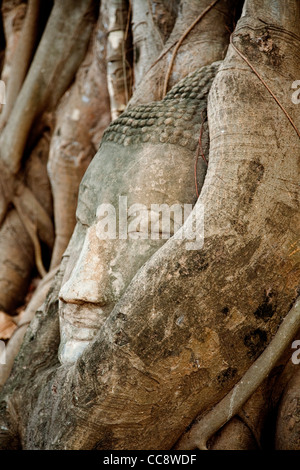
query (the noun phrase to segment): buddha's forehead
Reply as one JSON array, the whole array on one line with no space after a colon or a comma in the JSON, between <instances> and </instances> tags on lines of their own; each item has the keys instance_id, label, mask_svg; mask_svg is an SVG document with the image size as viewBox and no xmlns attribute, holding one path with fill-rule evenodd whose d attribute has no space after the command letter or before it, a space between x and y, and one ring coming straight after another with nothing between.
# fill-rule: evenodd
<instances>
[{"instance_id":1,"label":"buddha's forehead","mask_svg":"<svg viewBox=\"0 0 300 470\"><path fill-rule=\"evenodd\" d=\"M194 159L190 150L169 144L148 144L126 147L111 143L103 143L91 163L80 185L77 213L78 218L90 225L95 218L97 209L102 204L111 204L117 207L120 196L126 196L128 200L128 205L137 204L143 204L149 207L153 204L193 203L195 198L195 188L193 184L193 177Z\"/></svg>"}]
</instances>

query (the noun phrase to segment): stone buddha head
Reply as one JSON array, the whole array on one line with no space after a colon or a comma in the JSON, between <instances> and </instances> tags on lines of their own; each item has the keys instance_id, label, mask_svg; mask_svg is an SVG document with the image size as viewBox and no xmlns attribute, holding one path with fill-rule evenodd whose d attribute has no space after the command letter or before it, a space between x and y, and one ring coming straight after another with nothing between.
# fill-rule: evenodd
<instances>
[{"instance_id":1,"label":"stone buddha head","mask_svg":"<svg viewBox=\"0 0 300 470\"><path fill-rule=\"evenodd\" d=\"M80 185L77 212L77 224L65 255L66 267L59 297L59 308L61 340L58 357L62 363L73 363L93 339L118 300L122 295L138 270L184 222L186 207L191 209L197 199L195 185L195 161L200 129L203 124L203 113L211 80L206 71L204 84L195 72L171 90L163 101L140 106L128 110L112 123L104 134L100 148L91 163ZM200 188L204 180L206 165L200 158L197 167L197 183ZM169 220L163 223L162 210Z\"/></svg>"}]
</instances>

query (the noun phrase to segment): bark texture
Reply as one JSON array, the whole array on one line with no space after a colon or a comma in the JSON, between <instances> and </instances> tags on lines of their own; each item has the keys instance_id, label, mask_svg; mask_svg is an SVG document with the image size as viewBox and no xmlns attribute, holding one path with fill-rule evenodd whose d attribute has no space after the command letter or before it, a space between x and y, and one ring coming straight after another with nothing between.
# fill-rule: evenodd
<instances>
[{"instance_id":1,"label":"bark texture","mask_svg":"<svg viewBox=\"0 0 300 470\"><path fill-rule=\"evenodd\" d=\"M40 119L45 110L50 111L58 102L62 95L69 86L79 65L84 57L97 13L95 2L77 2L75 9L73 2L57 1L53 8L30 68L22 85L30 57L33 53L35 32L31 34L35 24L34 18L38 13L37 3L32 3L24 20L25 4L18 5L17 11L13 8L16 4L9 4L3 9L4 19L12 45L8 45L6 64L3 71L3 76L7 76L10 90L8 115L4 115L4 121L8 120L1 134L0 166L1 170L0 192L1 256L0 281L2 285L0 305L6 312L12 312L23 300L29 284L31 272L36 264L41 275L46 273L40 244L45 243L52 250L54 238L52 218L52 200L50 210L49 205L43 206L45 200L51 193L47 176L46 187L43 183L45 173L41 172L41 176L36 175L34 169L28 171L28 157L32 151L36 151L36 146L45 130L45 120ZM21 90L13 106L14 96L21 86ZM36 178L31 187L26 178ZM24 40L29 35L33 42ZM20 24L24 26L20 34ZM42 17L41 24L47 20ZM77 37L78 30L83 33ZM45 10L49 10L48 2ZM45 170L45 159L40 158L44 163Z\"/></svg>"},{"instance_id":2,"label":"bark texture","mask_svg":"<svg viewBox=\"0 0 300 470\"><path fill-rule=\"evenodd\" d=\"M86 57L76 75L75 82L62 99L56 112L56 123L50 147L48 170L54 197L55 227L56 236L51 263L51 269L60 263L62 255L67 246L76 223L75 217L79 184L88 166L100 145L102 135L110 120L109 98L106 81L104 30L100 16L94 29Z\"/></svg>"},{"instance_id":3,"label":"bark texture","mask_svg":"<svg viewBox=\"0 0 300 470\"><path fill-rule=\"evenodd\" d=\"M130 14L128 0L104 0L101 5L101 10L106 28L107 32L107 53L106 57L107 65L107 81L110 100L111 117L113 121L124 111L126 107L132 92L132 71L129 63L127 59L127 50L128 36L130 21Z\"/></svg>"},{"instance_id":4,"label":"bark texture","mask_svg":"<svg viewBox=\"0 0 300 470\"><path fill-rule=\"evenodd\" d=\"M35 256L33 242L20 218L16 208L11 208L7 215L3 224L0 229L0 262L1 268L0 291L0 303L1 307L4 311L12 313L16 307L22 303L29 286L31 274L35 265ZM48 260L44 258L44 262L49 263L49 250L53 247L54 235L52 221L52 199L50 185L46 168L49 150L49 134L45 133L34 148L27 160L23 175L23 179L28 189L26 190L27 198L25 197L23 192L17 196L15 202L20 209L21 213L31 213L31 219L38 234L39 220L43 219L45 222L43 235L40 231L40 235L44 242L48 241ZM33 204L32 197L40 203L37 207ZM26 210L26 200L28 200L28 209ZM28 195L27 190L32 192Z\"/></svg>"},{"instance_id":5,"label":"bark texture","mask_svg":"<svg viewBox=\"0 0 300 470\"><path fill-rule=\"evenodd\" d=\"M230 32L233 28L233 20L235 16L235 11L239 6L243 2L227 0L220 0L217 5L208 12L198 24L191 30L186 39L182 44L177 53L168 83L168 91L181 79L198 68L216 61L224 59L228 45ZM174 48L181 37L188 29L195 19L199 15L211 4L210 0L191 1L181 0L177 18L173 29L165 44L161 53L145 75L143 80L136 90L129 103L130 106L159 100L163 98L163 91L165 79Z\"/></svg>"},{"instance_id":6,"label":"bark texture","mask_svg":"<svg viewBox=\"0 0 300 470\"><path fill-rule=\"evenodd\" d=\"M276 450L299 450L300 446L300 428L299 397L300 377L299 370L296 370L293 376L287 385L282 398L279 409L277 421L276 436Z\"/></svg>"}]
</instances>

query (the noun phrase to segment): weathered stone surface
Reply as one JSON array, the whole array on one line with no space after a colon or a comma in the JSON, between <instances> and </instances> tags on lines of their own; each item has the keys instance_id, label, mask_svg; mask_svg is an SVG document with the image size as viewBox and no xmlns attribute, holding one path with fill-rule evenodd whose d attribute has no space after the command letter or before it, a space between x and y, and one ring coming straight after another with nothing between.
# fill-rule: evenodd
<instances>
[{"instance_id":1,"label":"weathered stone surface","mask_svg":"<svg viewBox=\"0 0 300 470\"><path fill-rule=\"evenodd\" d=\"M166 96L164 100L130 108L126 111L108 127L103 136L102 143L107 142L113 142L125 146L130 146L145 142L158 143L169 143L181 147L185 147L192 151L196 150L199 138L200 127L205 117L205 102L213 79L221 62L216 62L211 65L204 67L195 71L179 82ZM204 114L200 114L203 110Z\"/></svg>"}]
</instances>

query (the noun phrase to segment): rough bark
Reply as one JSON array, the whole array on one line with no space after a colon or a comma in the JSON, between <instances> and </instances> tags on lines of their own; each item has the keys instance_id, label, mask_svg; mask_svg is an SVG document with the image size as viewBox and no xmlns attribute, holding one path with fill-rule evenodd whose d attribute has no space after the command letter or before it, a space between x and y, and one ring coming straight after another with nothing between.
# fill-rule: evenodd
<instances>
[{"instance_id":1,"label":"rough bark","mask_svg":"<svg viewBox=\"0 0 300 470\"><path fill-rule=\"evenodd\" d=\"M87 2L83 0L76 2L76 9L71 1L56 1L43 36L21 91L18 96L6 126L1 135L1 159L14 174L18 172L30 129L35 119L44 111L46 106L54 107L72 80L77 69L85 54L93 23L91 19L95 13L95 4L91 1ZM16 138L15 131L17 125L18 133Z\"/></svg>"},{"instance_id":2,"label":"rough bark","mask_svg":"<svg viewBox=\"0 0 300 470\"><path fill-rule=\"evenodd\" d=\"M42 208L43 195L38 200L24 184L23 168L26 164L26 158L35 142L41 137L33 132L29 140L29 134L35 121L46 110L51 110L68 87L85 54L96 16L97 3L90 1L76 2L76 9L72 2L57 1L54 7L24 83L0 138L1 144L0 157L1 171L0 194L0 218L1 230L6 232L1 238L1 252L2 260L0 272L1 281L5 286L10 283L10 288L1 291L1 306L7 311L12 311L23 299L29 284L33 266L37 265L41 275L45 274L41 252L40 241L45 242L51 249L53 245L53 226L50 214ZM9 226L4 221L9 204L13 204L18 213ZM19 64L18 57L18 46L15 51L15 63ZM9 230L13 230L15 242L12 242ZM24 25L25 37L27 33L26 19ZM40 126L36 126L39 132L43 131ZM14 71L13 64L10 73Z\"/></svg>"},{"instance_id":3,"label":"rough bark","mask_svg":"<svg viewBox=\"0 0 300 470\"><path fill-rule=\"evenodd\" d=\"M168 83L168 90L172 88L181 79L198 68L224 58L228 47L230 31L232 31L235 12L242 2L227 0L220 0L189 33L186 40L182 44L177 53ZM140 103L145 103L162 99L163 95L164 82L172 55L174 48L181 37L187 30L197 17L212 3L211 0L191 1L181 0L178 15L173 29L159 57L146 73L142 82L137 88L129 103L130 107Z\"/></svg>"},{"instance_id":4,"label":"rough bark","mask_svg":"<svg viewBox=\"0 0 300 470\"><path fill-rule=\"evenodd\" d=\"M19 351L28 326L32 319L33 319L36 312L41 307L45 300L51 286L54 277L58 269L54 268L41 280L28 305L20 317L16 319L17 324L14 324L13 334L10 338L6 348L6 363L0 369L0 390L8 378L12 369L14 361Z\"/></svg>"},{"instance_id":5,"label":"rough bark","mask_svg":"<svg viewBox=\"0 0 300 470\"><path fill-rule=\"evenodd\" d=\"M40 0L30 0L27 8L24 22L16 51L14 55L10 73L10 80L7 89L6 104L1 115L0 127L4 127L6 121L13 107L15 101L23 83L32 58L38 36L38 30L40 7Z\"/></svg>"},{"instance_id":6,"label":"rough bark","mask_svg":"<svg viewBox=\"0 0 300 470\"><path fill-rule=\"evenodd\" d=\"M106 27L107 33L107 52L106 56L107 68L107 81L110 100L111 117L113 121L124 111L126 107L132 92L132 73L128 59L127 50L128 34L130 22L130 16L129 5L126 0L104 0L101 5L101 12L103 16L103 21Z\"/></svg>"},{"instance_id":7,"label":"rough bark","mask_svg":"<svg viewBox=\"0 0 300 470\"><path fill-rule=\"evenodd\" d=\"M287 385L284 391L279 408L276 429L276 450L299 450L300 446L300 438L299 440L300 430L299 395L300 379L299 370L296 370L293 376Z\"/></svg>"},{"instance_id":8,"label":"rough bark","mask_svg":"<svg viewBox=\"0 0 300 470\"><path fill-rule=\"evenodd\" d=\"M196 447L203 450L207 448L207 442L210 437L242 408L243 405L271 372L299 329L300 323L300 299L299 299L284 319L280 327L275 336L261 355L247 371L246 373L229 393L206 415L198 422L194 424L178 445L178 449L192 449Z\"/></svg>"},{"instance_id":9,"label":"rough bark","mask_svg":"<svg viewBox=\"0 0 300 470\"><path fill-rule=\"evenodd\" d=\"M75 216L79 184L86 169L99 146L103 132L110 122L110 115L109 100L106 82L105 51L104 34L101 16L94 30L86 57L76 75L75 82L62 99L56 113L56 123L50 146L48 169L54 200L55 222L55 241L51 263L51 269L60 263L62 255L67 246L76 223Z\"/></svg>"},{"instance_id":10,"label":"rough bark","mask_svg":"<svg viewBox=\"0 0 300 470\"><path fill-rule=\"evenodd\" d=\"M16 209L12 208L5 218L0 230L1 235L0 240L1 273L0 284L0 304L2 309L7 312L12 313L16 307L22 303L26 294L30 281L30 276L35 265L35 255L32 241L18 214ZM19 212L30 214L32 222L35 226L40 238L44 241L46 246L51 249L54 241L54 237L52 219L52 199L50 185L46 168L49 149L49 137L46 132L39 141L28 158L22 178L27 186L22 185L22 192L15 196L15 204L22 208ZM34 204L33 196L35 201L39 201L38 206Z\"/></svg>"}]
</instances>

